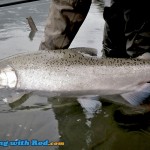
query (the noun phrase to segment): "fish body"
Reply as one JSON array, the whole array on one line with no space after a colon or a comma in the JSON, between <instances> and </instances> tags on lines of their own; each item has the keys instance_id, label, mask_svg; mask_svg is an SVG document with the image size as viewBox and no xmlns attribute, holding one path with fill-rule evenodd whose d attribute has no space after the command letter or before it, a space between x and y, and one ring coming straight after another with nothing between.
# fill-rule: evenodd
<instances>
[{"instance_id":1,"label":"fish body","mask_svg":"<svg viewBox=\"0 0 150 150\"><path fill-rule=\"evenodd\" d=\"M84 95L91 95L95 94L100 95L105 95L120 94L134 91L138 89L142 85L150 81L150 61L148 60L133 59L111 58L101 58L88 56L78 52L73 51L66 49L67 50L62 50L40 51L20 54L3 59L0 62L0 88L12 88L17 90L24 89L22 90L41 91L47 91L53 93L65 94Z\"/></svg>"}]
</instances>

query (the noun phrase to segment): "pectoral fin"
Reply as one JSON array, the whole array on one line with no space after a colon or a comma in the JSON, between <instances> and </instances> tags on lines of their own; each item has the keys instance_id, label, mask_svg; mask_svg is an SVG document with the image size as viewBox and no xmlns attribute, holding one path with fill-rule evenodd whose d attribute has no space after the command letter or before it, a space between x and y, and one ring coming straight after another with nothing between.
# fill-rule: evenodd
<instances>
[{"instance_id":1,"label":"pectoral fin","mask_svg":"<svg viewBox=\"0 0 150 150\"><path fill-rule=\"evenodd\" d=\"M123 94L121 94L122 97L131 104L135 106L142 104L143 104L144 100L146 100L150 95L150 83L146 83L144 84L139 88L136 90L135 91Z\"/></svg>"}]
</instances>

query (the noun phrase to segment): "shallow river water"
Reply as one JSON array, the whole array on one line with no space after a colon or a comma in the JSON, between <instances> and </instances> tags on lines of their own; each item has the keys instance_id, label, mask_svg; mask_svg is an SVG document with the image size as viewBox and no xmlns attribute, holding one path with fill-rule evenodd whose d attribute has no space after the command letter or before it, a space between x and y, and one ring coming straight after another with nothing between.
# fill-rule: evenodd
<instances>
[{"instance_id":1,"label":"shallow river water","mask_svg":"<svg viewBox=\"0 0 150 150\"><path fill-rule=\"evenodd\" d=\"M20 150L24 149L55 150L110 150L150 150L150 114L148 113L143 114L142 109L131 107L118 96L98 98L96 97L69 98L42 96L45 94L35 93L19 93L12 91L0 90L0 150ZM0 58L2 58L19 53L27 51L37 51L40 43L44 35L43 31L51 1L47 0L42 0L40 1L1 8L0 9ZM101 1L94 0L88 15L80 30L76 36L70 47L92 47L98 49L98 54L101 55L103 32L104 21L102 17L103 5ZM35 34L31 33L26 20L30 15L34 20L38 30ZM60 146L40 146L48 141L49 143L54 142L64 142L64 145ZM21 144L27 146L13 146L9 144ZM1 0L0 4L6 2L11 2L8 0ZM14 102L8 105L5 101L12 101L13 99ZM39 144L39 147L34 145Z\"/></svg>"}]
</instances>

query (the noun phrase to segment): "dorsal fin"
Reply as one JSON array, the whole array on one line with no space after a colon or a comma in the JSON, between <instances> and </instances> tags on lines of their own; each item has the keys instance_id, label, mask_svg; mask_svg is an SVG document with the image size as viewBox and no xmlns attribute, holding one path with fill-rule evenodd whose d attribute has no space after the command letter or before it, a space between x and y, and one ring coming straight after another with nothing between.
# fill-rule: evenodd
<instances>
[{"instance_id":1,"label":"dorsal fin","mask_svg":"<svg viewBox=\"0 0 150 150\"><path fill-rule=\"evenodd\" d=\"M72 51L84 54L87 54L91 56L97 56L97 50L95 48L83 47L78 47L74 48L70 48L71 51L72 49Z\"/></svg>"},{"instance_id":2,"label":"dorsal fin","mask_svg":"<svg viewBox=\"0 0 150 150\"><path fill-rule=\"evenodd\" d=\"M145 53L137 57L139 59L141 59L150 60L150 53L148 52Z\"/></svg>"}]
</instances>

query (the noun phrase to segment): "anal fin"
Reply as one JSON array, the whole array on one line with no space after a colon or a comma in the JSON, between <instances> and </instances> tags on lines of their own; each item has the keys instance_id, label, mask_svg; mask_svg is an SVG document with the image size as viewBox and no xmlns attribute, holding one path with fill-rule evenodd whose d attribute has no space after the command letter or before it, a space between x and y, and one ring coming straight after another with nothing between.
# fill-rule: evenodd
<instances>
[{"instance_id":1,"label":"anal fin","mask_svg":"<svg viewBox=\"0 0 150 150\"><path fill-rule=\"evenodd\" d=\"M143 103L150 95L150 83L146 83L142 85L141 86L141 87L136 90L135 91L123 94L121 94L122 97L131 104L135 106L137 106L141 104L143 104Z\"/></svg>"}]
</instances>

